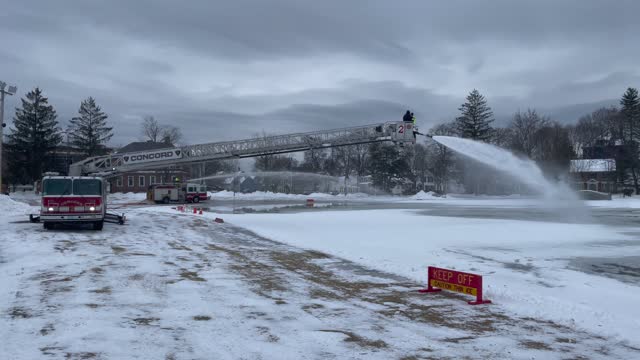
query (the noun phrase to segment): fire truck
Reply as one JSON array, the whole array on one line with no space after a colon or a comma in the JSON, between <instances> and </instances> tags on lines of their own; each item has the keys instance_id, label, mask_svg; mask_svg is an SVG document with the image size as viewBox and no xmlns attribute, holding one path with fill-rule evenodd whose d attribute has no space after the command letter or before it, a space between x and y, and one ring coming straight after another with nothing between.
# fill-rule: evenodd
<instances>
[{"instance_id":1,"label":"fire truck","mask_svg":"<svg viewBox=\"0 0 640 360\"><path fill-rule=\"evenodd\" d=\"M390 142L401 147L416 143L416 135L421 135L413 123L397 121L362 126L320 131L261 137L242 140L206 143L141 152L117 153L89 158L69 165L69 176L47 176L43 177L42 206L40 215L29 215L32 222L44 221L45 230L57 223L91 223L96 230L102 229L104 221L124 223L124 215L106 213L106 180L126 172L150 168L174 167L197 164L212 161L236 159L363 144ZM175 188L176 197L183 191L185 201L199 202L206 199L206 188L191 189L188 183L185 188ZM165 197L157 198L163 192L154 190L152 200L166 202ZM174 191L168 201L174 201Z\"/></svg>"},{"instance_id":2,"label":"fire truck","mask_svg":"<svg viewBox=\"0 0 640 360\"><path fill-rule=\"evenodd\" d=\"M42 196L41 201L41 209L39 218L45 229L50 229L60 223L90 223L94 230L102 230L106 213L106 187L103 178L95 176L83 176L77 177L52 175L43 177L41 185Z\"/></svg>"},{"instance_id":3,"label":"fire truck","mask_svg":"<svg viewBox=\"0 0 640 360\"><path fill-rule=\"evenodd\" d=\"M205 185L186 183L188 184L155 184L150 186L147 193L147 198L149 201L153 201L157 203L184 202L191 203L199 203L200 201L207 200L210 198L207 193L207 190Z\"/></svg>"}]
</instances>

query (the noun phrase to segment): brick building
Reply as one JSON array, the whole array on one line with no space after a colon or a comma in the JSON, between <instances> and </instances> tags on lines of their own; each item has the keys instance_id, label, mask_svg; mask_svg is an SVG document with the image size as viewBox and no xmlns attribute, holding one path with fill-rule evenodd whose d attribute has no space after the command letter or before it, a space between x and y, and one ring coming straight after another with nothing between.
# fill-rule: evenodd
<instances>
[{"instance_id":1,"label":"brick building","mask_svg":"<svg viewBox=\"0 0 640 360\"><path fill-rule=\"evenodd\" d=\"M592 146L584 147L582 153L583 159L571 160L570 170L571 180L577 190L590 190L611 193L616 193L631 185L631 167L636 160L638 145L635 141L626 141L601 139L596 141Z\"/></svg>"},{"instance_id":2,"label":"brick building","mask_svg":"<svg viewBox=\"0 0 640 360\"><path fill-rule=\"evenodd\" d=\"M149 186L155 184L173 183L177 177L180 181L187 181L189 173L180 167L169 167L171 168L153 169L149 169L134 171L123 173L115 177L109 179L110 189L111 193L120 192L132 192L137 193L142 192L146 192ZM147 151L170 148L174 146L170 144L147 141L148 142L133 142L118 150L118 153Z\"/></svg>"},{"instance_id":3,"label":"brick building","mask_svg":"<svg viewBox=\"0 0 640 360\"><path fill-rule=\"evenodd\" d=\"M617 188L617 184L616 163L615 159L578 159L576 160L571 160L570 167L570 173L574 187L578 190L589 190L608 193L616 192Z\"/></svg>"}]
</instances>

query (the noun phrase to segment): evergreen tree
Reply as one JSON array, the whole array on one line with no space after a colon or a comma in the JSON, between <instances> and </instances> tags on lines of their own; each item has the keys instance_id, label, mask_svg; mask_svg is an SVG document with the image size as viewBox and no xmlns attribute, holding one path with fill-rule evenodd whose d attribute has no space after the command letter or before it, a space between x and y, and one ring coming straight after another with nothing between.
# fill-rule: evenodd
<instances>
[{"instance_id":1,"label":"evergreen tree","mask_svg":"<svg viewBox=\"0 0 640 360\"><path fill-rule=\"evenodd\" d=\"M629 161L629 168L630 168L636 194L640 194L640 181L638 171L640 163L638 156L638 134L640 130L638 122L640 121L640 100L638 96L638 90L634 88L628 88L622 97L620 103L622 106L621 111L626 130L624 137L627 147L627 153Z\"/></svg>"},{"instance_id":2,"label":"evergreen tree","mask_svg":"<svg viewBox=\"0 0 640 360\"><path fill-rule=\"evenodd\" d=\"M463 138L469 138L473 140L488 141L491 139L492 133L491 123L493 122L493 113L487 103L485 97L478 92L475 88L467 97L465 103L460 106L459 110L462 114L456 120L456 127Z\"/></svg>"},{"instance_id":3,"label":"evergreen tree","mask_svg":"<svg viewBox=\"0 0 640 360\"><path fill-rule=\"evenodd\" d=\"M107 126L106 121L108 117L96 103L92 96L81 102L79 110L79 116L73 118L70 122L69 131L70 142L89 157L105 154L105 148L104 144L113 137L112 128Z\"/></svg>"},{"instance_id":4,"label":"evergreen tree","mask_svg":"<svg viewBox=\"0 0 640 360\"><path fill-rule=\"evenodd\" d=\"M43 96L41 89L37 88L27 94L25 98L21 99L22 107L17 109L13 121L13 127L9 136L10 160L10 167L15 181L19 181L23 183L30 182L40 178L42 174L51 164L52 154L56 146L61 142L62 138L58 127L57 116L53 106L48 104L48 99Z\"/></svg>"},{"instance_id":5,"label":"evergreen tree","mask_svg":"<svg viewBox=\"0 0 640 360\"><path fill-rule=\"evenodd\" d=\"M403 156L402 152L396 146L376 143L370 145L370 155L371 161L370 165L373 183L376 187L388 192L396 186L413 180L411 168L407 160L407 156Z\"/></svg>"},{"instance_id":6,"label":"evergreen tree","mask_svg":"<svg viewBox=\"0 0 640 360\"><path fill-rule=\"evenodd\" d=\"M628 88L621 98L620 103L622 107L621 111L624 117L624 121L627 129L625 139L631 141L636 140L640 131L638 124L640 120L640 99L638 96L638 90L634 88Z\"/></svg>"}]
</instances>

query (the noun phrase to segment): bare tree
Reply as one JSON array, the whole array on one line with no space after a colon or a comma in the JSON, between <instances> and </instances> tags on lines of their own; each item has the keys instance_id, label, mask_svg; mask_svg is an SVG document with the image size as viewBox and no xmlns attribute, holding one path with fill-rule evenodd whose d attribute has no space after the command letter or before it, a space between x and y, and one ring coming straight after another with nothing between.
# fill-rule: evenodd
<instances>
[{"instance_id":1,"label":"bare tree","mask_svg":"<svg viewBox=\"0 0 640 360\"><path fill-rule=\"evenodd\" d=\"M570 128L570 138L576 153L581 154L584 147L594 146L597 140L610 140L623 139L624 129L623 124L619 111L614 108L600 108L589 114L581 117L576 125Z\"/></svg>"},{"instance_id":2,"label":"bare tree","mask_svg":"<svg viewBox=\"0 0 640 360\"><path fill-rule=\"evenodd\" d=\"M174 126L159 124L157 120L152 116L145 116L142 126L142 132L143 136L147 141L156 142L162 142L171 145L176 145L183 137L181 130Z\"/></svg>"},{"instance_id":3,"label":"bare tree","mask_svg":"<svg viewBox=\"0 0 640 360\"><path fill-rule=\"evenodd\" d=\"M360 144L356 145L350 146L351 150L351 163L358 177L365 176L368 172L369 152L369 148L368 144Z\"/></svg>"},{"instance_id":4,"label":"bare tree","mask_svg":"<svg viewBox=\"0 0 640 360\"><path fill-rule=\"evenodd\" d=\"M426 149L427 154L426 155L427 161L432 164L430 170L434 178L436 190L446 194L447 190L447 184L452 174L455 160L453 152L445 146L434 141L435 142L430 142ZM433 127L429 132L430 135L441 135L448 136L457 135L456 125L453 123L445 123Z\"/></svg>"},{"instance_id":5,"label":"bare tree","mask_svg":"<svg viewBox=\"0 0 640 360\"><path fill-rule=\"evenodd\" d=\"M509 126L511 139L510 148L525 155L530 158L532 157L535 150L536 142L536 133L549 124L549 119L538 114L535 109L527 109L527 112L519 112L515 113Z\"/></svg>"},{"instance_id":6,"label":"bare tree","mask_svg":"<svg viewBox=\"0 0 640 360\"><path fill-rule=\"evenodd\" d=\"M508 148L512 145L513 139L513 132L511 128L503 128L499 127L493 129L493 134L492 138L491 143L499 147Z\"/></svg>"},{"instance_id":7,"label":"bare tree","mask_svg":"<svg viewBox=\"0 0 640 360\"><path fill-rule=\"evenodd\" d=\"M574 158L575 154L569 136L568 130L557 122L553 122L537 131L534 137L534 152L532 157L539 165L546 174L558 179L566 175L569 168L570 160Z\"/></svg>"},{"instance_id":8,"label":"bare tree","mask_svg":"<svg viewBox=\"0 0 640 360\"><path fill-rule=\"evenodd\" d=\"M428 167L430 163L429 160L427 147L420 144L415 144L411 164L411 169L413 173L414 187L416 191L420 190L424 190L424 185L427 179L429 171ZM418 189L417 182L421 182L423 185L421 189Z\"/></svg>"},{"instance_id":9,"label":"bare tree","mask_svg":"<svg viewBox=\"0 0 640 360\"><path fill-rule=\"evenodd\" d=\"M276 159L276 155L270 155L263 155L255 157L255 162L254 166L256 170L263 171L270 171L274 169L274 164ZM273 145L273 143L270 139L268 134L264 130L261 134L259 133L255 134L254 137L256 139L261 140L263 147Z\"/></svg>"},{"instance_id":10,"label":"bare tree","mask_svg":"<svg viewBox=\"0 0 640 360\"><path fill-rule=\"evenodd\" d=\"M143 124L142 123L143 136L150 141L154 142L158 142L160 138L161 130L162 130L160 126L153 116L145 116Z\"/></svg>"},{"instance_id":11,"label":"bare tree","mask_svg":"<svg viewBox=\"0 0 640 360\"><path fill-rule=\"evenodd\" d=\"M182 134L180 129L174 126L165 126L160 128L161 130L161 136L162 142L168 144L172 145L176 145L182 138Z\"/></svg>"}]
</instances>

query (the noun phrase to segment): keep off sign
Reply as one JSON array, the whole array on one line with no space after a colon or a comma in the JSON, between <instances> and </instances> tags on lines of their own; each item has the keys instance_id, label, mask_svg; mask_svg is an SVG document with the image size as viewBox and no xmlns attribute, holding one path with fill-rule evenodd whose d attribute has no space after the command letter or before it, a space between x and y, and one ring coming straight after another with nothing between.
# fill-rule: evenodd
<instances>
[{"instance_id":1,"label":"keep off sign","mask_svg":"<svg viewBox=\"0 0 640 360\"><path fill-rule=\"evenodd\" d=\"M428 269L428 288L418 291L423 293L440 291L443 289L466 294L476 296L476 301L469 301L468 304L473 305L491 303L490 299L485 301L482 297L482 286L483 288L482 276L478 275L429 266Z\"/></svg>"}]
</instances>

